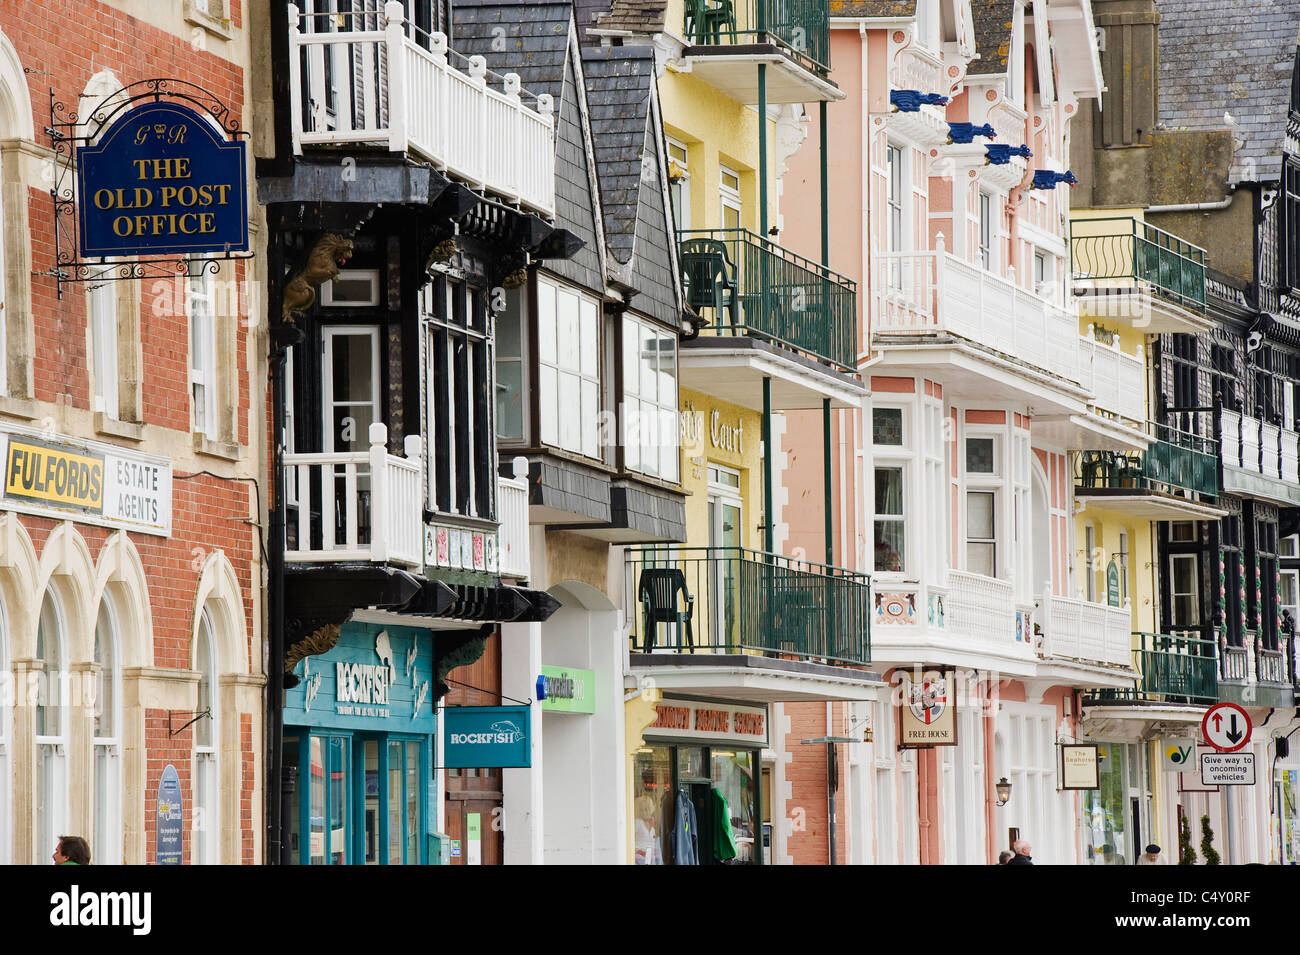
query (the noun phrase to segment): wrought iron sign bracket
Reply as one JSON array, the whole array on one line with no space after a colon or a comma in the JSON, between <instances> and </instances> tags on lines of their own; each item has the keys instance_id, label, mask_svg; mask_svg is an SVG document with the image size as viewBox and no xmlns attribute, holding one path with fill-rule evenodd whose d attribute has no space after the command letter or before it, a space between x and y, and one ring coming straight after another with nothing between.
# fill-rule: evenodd
<instances>
[{"instance_id":1,"label":"wrought iron sign bracket","mask_svg":"<svg viewBox=\"0 0 1300 955\"><path fill-rule=\"evenodd\" d=\"M228 139L247 138L251 135L240 127L238 118L212 94L197 85L176 78L154 78L134 82L101 99L84 121L57 98L52 86L49 93L50 124L43 128L49 137L53 156L49 168L55 254L53 268L32 273L54 278L58 299L63 297L65 283L178 278L200 272L219 274L222 263L253 258L254 251L208 252L191 256L161 255L130 259L81 259L78 254L75 177L75 149L90 143L121 114L141 102L176 101L196 109L214 124Z\"/></svg>"},{"instance_id":2,"label":"wrought iron sign bracket","mask_svg":"<svg viewBox=\"0 0 1300 955\"><path fill-rule=\"evenodd\" d=\"M174 737L201 719L205 717L211 718L211 707L193 714L193 717L183 724L173 728L173 716L185 715L194 711L168 711L168 724L169 738Z\"/></svg>"}]
</instances>

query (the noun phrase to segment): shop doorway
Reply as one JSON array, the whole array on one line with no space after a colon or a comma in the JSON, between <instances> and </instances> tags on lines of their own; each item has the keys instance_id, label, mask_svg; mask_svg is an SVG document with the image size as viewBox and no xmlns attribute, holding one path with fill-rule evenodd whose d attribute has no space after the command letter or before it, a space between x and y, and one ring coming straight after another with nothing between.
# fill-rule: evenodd
<instances>
[{"instance_id":1,"label":"shop doorway","mask_svg":"<svg viewBox=\"0 0 1300 955\"><path fill-rule=\"evenodd\" d=\"M450 859L451 865L501 865L504 859L502 771L498 769L447 769L446 808L447 833L453 845Z\"/></svg>"}]
</instances>

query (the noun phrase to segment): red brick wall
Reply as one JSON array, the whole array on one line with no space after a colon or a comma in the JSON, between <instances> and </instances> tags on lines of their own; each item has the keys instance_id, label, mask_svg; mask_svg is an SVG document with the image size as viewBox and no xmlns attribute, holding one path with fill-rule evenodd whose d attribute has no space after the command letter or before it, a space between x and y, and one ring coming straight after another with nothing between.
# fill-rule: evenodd
<instances>
[{"instance_id":1,"label":"red brick wall","mask_svg":"<svg viewBox=\"0 0 1300 955\"><path fill-rule=\"evenodd\" d=\"M237 117L243 113L243 68L212 53L213 44L191 44L192 29L178 37L101 3L78 0L45 0L39 3L0 3L0 28L15 47L27 74L38 145L49 147L50 95L75 113L79 97L94 74L110 69L123 85L158 77L182 78L207 90ZM203 476L185 477L190 467L174 466L171 538L131 533L149 585L156 666L190 669L196 593L203 562L215 549L223 550L234 569L244 600L245 653L255 671L260 669L259 621L254 619L251 597L262 585L255 564L256 531L244 521L256 515L254 492L247 482ZM31 307L34 327L34 398L88 412L92 401L87 363L86 294L80 284L65 285L62 300L49 273L55 262L51 197L34 186L27 191L32 263ZM139 283L142 369L142 417L145 425L179 432L186 447L189 443L188 325L181 282L149 280ZM190 858L192 728L170 737L166 710L146 711L147 778L145 800L148 862L154 862L157 789L165 764L174 764L179 774L186 807L185 860ZM261 788L255 774L255 755L260 746L251 714L239 716L241 859L250 864L254 859L253 802ZM248 321L237 321L236 341L220 345L235 356L237 367L236 439L245 446L249 439L250 371L247 365ZM55 523L48 519L23 517L39 557ZM77 524L96 561L111 530ZM245 267L226 264L216 278L219 283L245 279ZM242 26L242 4L231 0L232 27ZM216 459L193 469L227 470L229 465ZM147 442L126 447L160 451ZM245 454L244 462L258 462L259 453ZM92 433L68 436L104 440Z\"/></svg>"}]
</instances>

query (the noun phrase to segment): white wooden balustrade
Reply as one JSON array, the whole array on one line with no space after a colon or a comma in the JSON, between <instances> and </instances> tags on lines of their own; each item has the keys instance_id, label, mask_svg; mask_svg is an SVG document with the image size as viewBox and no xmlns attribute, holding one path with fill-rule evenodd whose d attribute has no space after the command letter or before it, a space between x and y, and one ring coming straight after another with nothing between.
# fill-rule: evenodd
<instances>
[{"instance_id":1,"label":"white wooden balustrade","mask_svg":"<svg viewBox=\"0 0 1300 955\"><path fill-rule=\"evenodd\" d=\"M874 334L925 333L948 332L993 349L1076 383L1081 380L1080 338L1076 314L1015 285L1013 281L995 275L946 252L942 235L937 237L937 251L880 253L877 257L876 295L878 304Z\"/></svg>"},{"instance_id":2,"label":"white wooden balustrade","mask_svg":"<svg viewBox=\"0 0 1300 955\"><path fill-rule=\"evenodd\" d=\"M1093 338L1091 333L1080 338L1080 384L1094 396L1094 403L1098 409L1138 422L1144 421L1146 414L1146 371L1141 346L1137 346L1137 355L1128 355L1120 350L1117 337L1114 344L1108 345Z\"/></svg>"},{"instance_id":3,"label":"white wooden balustrade","mask_svg":"<svg viewBox=\"0 0 1300 955\"><path fill-rule=\"evenodd\" d=\"M357 561L389 562L414 567L422 566L423 527L422 522L423 442L418 435L407 436L404 443L405 458L387 454L387 427L380 422L369 426L369 451L296 454L283 455L288 500L296 503L295 546L285 548L286 562Z\"/></svg>"},{"instance_id":4,"label":"white wooden balustrade","mask_svg":"<svg viewBox=\"0 0 1300 955\"><path fill-rule=\"evenodd\" d=\"M950 571L947 604L947 629L963 637L972 637L978 640L1012 645L1016 644L1016 616L1014 590L1010 582L961 571Z\"/></svg>"},{"instance_id":5,"label":"white wooden balustrade","mask_svg":"<svg viewBox=\"0 0 1300 955\"><path fill-rule=\"evenodd\" d=\"M1132 619L1130 606L1117 608L1080 599L1049 595L1037 599L1038 614L1036 618L1043 631L1042 656L1046 659L1067 660L1132 668Z\"/></svg>"},{"instance_id":6,"label":"white wooden balustrade","mask_svg":"<svg viewBox=\"0 0 1300 955\"><path fill-rule=\"evenodd\" d=\"M513 478L498 477L498 510L500 517L500 541L499 554L501 576L527 580L530 575L530 539L528 485L529 461L523 457L515 457L513 461Z\"/></svg>"},{"instance_id":7,"label":"white wooden balustrade","mask_svg":"<svg viewBox=\"0 0 1300 955\"><path fill-rule=\"evenodd\" d=\"M289 5L291 112L294 151L300 155L304 146L358 144L379 146L400 154L409 151L471 185L550 216L554 213L554 118L552 97L539 94L536 110L524 103L518 74L505 74L502 91L488 87L486 63L481 55L468 58L468 73L453 67L444 33L423 34L406 21L401 0L388 0L381 16L372 10L323 15L300 12L298 6Z\"/></svg>"},{"instance_id":8,"label":"white wooden balustrade","mask_svg":"<svg viewBox=\"0 0 1300 955\"><path fill-rule=\"evenodd\" d=\"M1300 482L1300 433L1234 411L1222 410L1220 414L1221 452L1223 462L1228 465L1294 484Z\"/></svg>"}]
</instances>

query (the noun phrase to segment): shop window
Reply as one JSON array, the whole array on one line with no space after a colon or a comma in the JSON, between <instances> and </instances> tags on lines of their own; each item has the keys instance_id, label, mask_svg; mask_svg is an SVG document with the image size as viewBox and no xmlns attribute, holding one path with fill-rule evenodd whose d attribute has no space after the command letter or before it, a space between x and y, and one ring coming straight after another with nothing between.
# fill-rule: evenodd
<instances>
[{"instance_id":1,"label":"shop window","mask_svg":"<svg viewBox=\"0 0 1300 955\"><path fill-rule=\"evenodd\" d=\"M874 568L877 572L903 572L905 564L904 467L875 467Z\"/></svg>"},{"instance_id":2,"label":"shop window","mask_svg":"<svg viewBox=\"0 0 1300 955\"><path fill-rule=\"evenodd\" d=\"M624 464L628 469L676 483L679 476L680 417L678 404L676 354L678 335L626 314L623 321L623 380Z\"/></svg>"},{"instance_id":3,"label":"shop window","mask_svg":"<svg viewBox=\"0 0 1300 955\"><path fill-rule=\"evenodd\" d=\"M487 306L484 296L462 282L440 275L422 289L420 310L427 325L427 419L426 426L430 507L440 512L494 519L495 515L494 431L491 421L492 405L488 399L491 374Z\"/></svg>"},{"instance_id":4,"label":"shop window","mask_svg":"<svg viewBox=\"0 0 1300 955\"><path fill-rule=\"evenodd\" d=\"M576 290L539 276L537 282L538 393L541 442L597 460L601 457L599 444L600 378L600 357L601 341L598 303Z\"/></svg>"},{"instance_id":5,"label":"shop window","mask_svg":"<svg viewBox=\"0 0 1300 955\"><path fill-rule=\"evenodd\" d=\"M66 757L68 718L66 714L67 638L62 607L52 592L47 592L43 600L38 620L36 662L39 674L35 719L37 763L35 778L34 822L35 860L46 860L64 831L67 818L68 787Z\"/></svg>"},{"instance_id":6,"label":"shop window","mask_svg":"<svg viewBox=\"0 0 1300 955\"><path fill-rule=\"evenodd\" d=\"M219 803L218 714L214 696L217 668L212 624L209 612L205 608L200 615L194 646L194 669L199 672L193 741L194 745L194 804L191 843L194 864L219 864L220 807Z\"/></svg>"},{"instance_id":7,"label":"shop window","mask_svg":"<svg viewBox=\"0 0 1300 955\"><path fill-rule=\"evenodd\" d=\"M665 865L666 838L672 824L673 813L672 748L664 746L644 746L635 753L633 776L634 841L635 863L639 865Z\"/></svg>"},{"instance_id":8,"label":"shop window","mask_svg":"<svg viewBox=\"0 0 1300 955\"><path fill-rule=\"evenodd\" d=\"M101 603L95 631L94 660L97 667L97 690L95 700L94 733L94 806L92 859L101 864L120 864L122 860L121 777L121 725L120 706L121 694L120 645L116 614L110 602L105 600Z\"/></svg>"}]
</instances>

